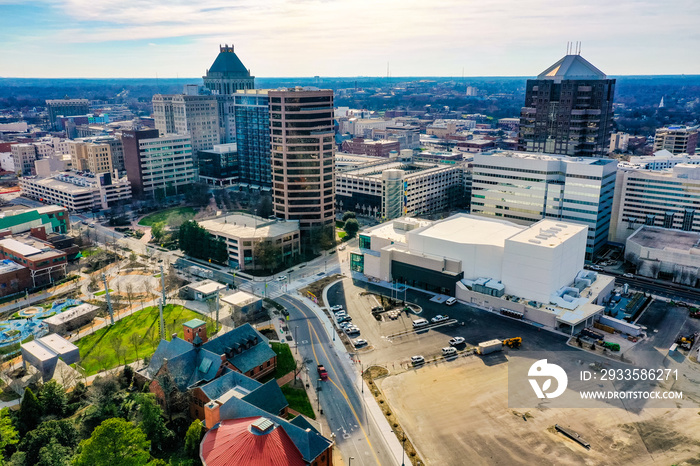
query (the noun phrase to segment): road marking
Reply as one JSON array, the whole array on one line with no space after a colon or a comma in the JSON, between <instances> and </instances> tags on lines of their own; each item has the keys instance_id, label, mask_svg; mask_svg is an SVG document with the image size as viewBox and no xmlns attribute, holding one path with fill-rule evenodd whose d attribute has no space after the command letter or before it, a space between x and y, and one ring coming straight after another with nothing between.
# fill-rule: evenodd
<instances>
[{"instance_id":1,"label":"road marking","mask_svg":"<svg viewBox=\"0 0 700 466\"><path fill-rule=\"evenodd\" d=\"M376 461L377 465L381 466L381 463L364 428L345 391L341 388L329 377L328 379L339 391L343 396L356 419L369 446ZM309 333L311 340L311 345L315 360L318 366L319 362L313 343L313 338L311 335L311 330L315 334L324 353L329 361L331 360L322 344L318 335L315 330L311 325L309 320L306 321L310 331ZM299 310L307 319L311 318L300 307L290 300L285 300L296 309ZM330 367L337 378L337 373L333 365L331 363Z\"/></svg>"}]
</instances>

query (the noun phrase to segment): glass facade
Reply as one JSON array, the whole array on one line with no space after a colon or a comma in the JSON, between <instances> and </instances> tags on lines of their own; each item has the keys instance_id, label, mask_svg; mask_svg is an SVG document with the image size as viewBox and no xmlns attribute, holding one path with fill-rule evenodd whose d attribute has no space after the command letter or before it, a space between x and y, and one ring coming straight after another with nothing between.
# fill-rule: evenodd
<instances>
[{"instance_id":1,"label":"glass facade","mask_svg":"<svg viewBox=\"0 0 700 466\"><path fill-rule=\"evenodd\" d=\"M270 122L268 100L267 95L236 95L234 104L235 110L236 134L238 149L239 182L248 184L267 187L272 187L270 153Z\"/></svg>"},{"instance_id":2,"label":"glass facade","mask_svg":"<svg viewBox=\"0 0 700 466\"><path fill-rule=\"evenodd\" d=\"M363 249L371 249L371 237L363 235L359 235L359 247Z\"/></svg>"},{"instance_id":3,"label":"glass facade","mask_svg":"<svg viewBox=\"0 0 700 466\"><path fill-rule=\"evenodd\" d=\"M364 273L364 255L356 253L351 253L351 259L350 263L351 267L351 270L357 272Z\"/></svg>"}]
</instances>

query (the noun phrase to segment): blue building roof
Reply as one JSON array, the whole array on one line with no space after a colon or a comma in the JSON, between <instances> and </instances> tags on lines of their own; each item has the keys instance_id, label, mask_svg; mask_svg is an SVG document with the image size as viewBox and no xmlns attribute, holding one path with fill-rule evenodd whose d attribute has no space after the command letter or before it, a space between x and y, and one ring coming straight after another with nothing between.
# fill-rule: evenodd
<instances>
[{"instance_id":1,"label":"blue building roof","mask_svg":"<svg viewBox=\"0 0 700 466\"><path fill-rule=\"evenodd\" d=\"M270 413L277 415L285 408L290 405L282 392L276 380L273 379L241 398L245 401Z\"/></svg>"},{"instance_id":2,"label":"blue building roof","mask_svg":"<svg viewBox=\"0 0 700 466\"><path fill-rule=\"evenodd\" d=\"M202 348L217 354L226 355L227 359L239 370L244 373L264 363L275 356L274 352L269 346L268 339L261 334L249 324L245 324L203 344Z\"/></svg>"},{"instance_id":3,"label":"blue building roof","mask_svg":"<svg viewBox=\"0 0 700 466\"><path fill-rule=\"evenodd\" d=\"M151 357L149 365L144 371L144 375L149 379L153 379L162 366L163 360L168 358L168 360L192 350L192 345L186 341L179 338L175 338L171 341L161 340L155 352Z\"/></svg>"},{"instance_id":4,"label":"blue building roof","mask_svg":"<svg viewBox=\"0 0 700 466\"><path fill-rule=\"evenodd\" d=\"M220 398L233 388L240 387L247 391L251 392L263 386L261 383L238 372L232 370L218 378L204 385L200 386L201 389L210 400L215 400Z\"/></svg>"}]
</instances>

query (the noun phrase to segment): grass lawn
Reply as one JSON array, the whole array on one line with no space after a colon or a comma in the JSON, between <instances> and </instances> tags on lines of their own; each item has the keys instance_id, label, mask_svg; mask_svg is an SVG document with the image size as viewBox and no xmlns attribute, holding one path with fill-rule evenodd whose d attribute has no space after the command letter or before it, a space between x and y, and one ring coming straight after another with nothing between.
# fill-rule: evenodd
<instances>
[{"instance_id":1,"label":"grass lawn","mask_svg":"<svg viewBox=\"0 0 700 466\"><path fill-rule=\"evenodd\" d=\"M290 408L312 419L315 419L315 414L312 407L306 392L304 389L293 388L288 385L280 387L287 400Z\"/></svg>"},{"instance_id":2,"label":"grass lawn","mask_svg":"<svg viewBox=\"0 0 700 466\"><path fill-rule=\"evenodd\" d=\"M295 369L295 362L290 348L288 344L285 344L276 342L272 342L272 348L277 355L277 365L275 373L275 378L279 378L287 374Z\"/></svg>"},{"instance_id":3,"label":"grass lawn","mask_svg":"<svg viewBox=\"0 0 700 466\"><path fill-rule=\"evenodd\" d=\"M83 250L80 252L83 257L88 257L99 253L102 252L102 249L96 247L92 247Z\"/></svg>"},{"instance_id":4,"label":"grass lawn","mask_svg":"<svg viewBox=\"0 0 700 466\"><path fill-rule=\"evenodd\" d=\"M341 240L342 239L348 234L344 231L338 231L338 236Z\"/></svg>"},{"instance_id":5,"label":"grass lawn","mask_svg":"<svg viewBox=\"0 0 700 466\"><path fill-rule=\"evenodd\" d=\"M101 296L105 294L105 291L104 290L94 293L95 296ZM111 289L109 289L109 292L111 293L114 291Z\"/></svg>"},{"instance_id":6,"label":"grass lawn","mask_svg":"<svg viewBox=\"0 0 700 466\"><path fill-rule=\"evenodd\" d=\"M153 213L146 216L139 221L139 225L146 226L153 226L153 224L161 222L166 222L169 216L174 214L177 215L182 215L188 220L194 217L195 213L194 209L191 207L176 207L173 208Z\"/></svg>"},{"instance_id":7,"label":"grass lawn","mask_svg":"<svg viewBox=\"0 0 700 466\"><path fill-rule=\"evenodd\" d=\"M109 369L152 355L159 342L159 327L158 320L159 312L157 307L148 307L118 321L113 326L104 328L77 341L80 352L81 360L80 364L85 370L87 375L91 375L103 370ZM216 327L214 321L206 318L200 314L178 305L167 305L164 309L164 321L167 335L177 332L179 337L183 336L182 327L183 323L195 318L207 321L207 329L210 336ZM135 338L137 345L133 344Z\"/></svg>"}]
</instances>

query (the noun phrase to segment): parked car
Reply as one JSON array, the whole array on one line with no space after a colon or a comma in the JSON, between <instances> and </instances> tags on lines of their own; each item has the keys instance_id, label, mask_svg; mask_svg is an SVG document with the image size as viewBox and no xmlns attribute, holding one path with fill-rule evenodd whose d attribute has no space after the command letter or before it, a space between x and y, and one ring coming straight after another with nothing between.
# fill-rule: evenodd
<instances>
[{"instance_id":1,"label":"parked car","mask_svg":"<svg viewBox=\"0 0 700 466\"><path fill-rule=\"evenodd\" d=\"M348 315L343 315L336 318L336 319L338 323L352 321L352 318Z\"/></svg>"},{"instance_id":2,"label":"parked car","mask_svg":"<svg viewBox=\"0 0 700 466\"><path fill-rule=\"evenodd\" d=\"M354 340L353 341L353 345L356 347L360 347L365 346L369 343L364 339L359 338Z\"/></svg>"},{"instance_id":3,"label":"parked car","mask_svg":"<svg viewBox=\"0 0 700 466\"><path fill-rule=\"evenodd\" d=\"M335 316L336 318L339 317L347 315L346 311L342 310L337 312L336 311Z\"/></svg>"},{"instance_id":4,"label":"parked car","mask_svg":"<svg viewBox=\"0 0 700 466\"><path fill-rule=\"evenodd\" d=\"M335 305L328 308L333 312L341 311L343 310L343 306L341 305Z\"/></svg>"},{"instance_id":5,"label":"parked car","mask_svg":"<svg viewBox=\"0 0 700 466\"><path fill-rule=\"evenodd\" d=\"M285 275L277 277L276 281L283 281L287 280L288 277Z\"/></svg>"},{"instance_id":6,"label":"parked car","mask_svg":"<svg viewBox=\"0 0 700 466\"><path fill-rule=\"evenodd\" d=\"M456 348L452 347L445 347L443 348L442 349L442 354L444 358L455 356L457 355L457 351Z\"/></svg>"},{"instance_id":7,"label":"parked car","mask_svg":"<svg viewBox=\"0 0 700 466\"><path fill-rule=\"evenodd\" d=\"M359 328L355 326L352 326L347 328L346 327L345 331L347 335L353 335L361 333Z\"/></svg>"},{"instance_id":8,"label":"parked car","mask_svg":"<svg viewBox=\"0 0 700 466\"><path fill-rule=\"evenodd\" d=\"M431 322L436 323L448 320L449 318L448 316L444 315L437 315L431 319Z\"/></svg>"},{"instance_id":9,"label":"parked car","mask_svg":"<svg viewBox=\"0 0 700 466\"><path fill-rule=\"evenodd\" d=\"M634 278L634 274L630 273L624 273L622 276L622 277L627 278Z\"/></svg>"},{"instance_id":10,"label":"parked car","mask_svg":"<svg viewBox=\"0 0 700 466\"><path fill-rule=\"evenodd\" d=\"M420 365L425 363L425 360L423 356L421 355L411 356L411 362L413 366L415 366Z\"/></svg>"},{"instance_id":11,"label":"parked car","mask_svg":"<svg viewBox=\"0 0 700 466\"><path fill-rule=\"evenodd\" d=\"M428 320L423 318L421 318L413 321L412 324L414 328L419 328L429 324Z\"/></svg>"},{"instance_id":12,"label":"parked car","mask_svg":"<svg viewBox=\"0 0 700 466\"><path fill-rule=\"evenodd\" d=\"M450 306L456 304L457 302L456 298L452 297L449 297L445 302L446 305Z\"/></svg>"},{"instance_id":13,"label":"parked car","mask_svg":"<svg viewBox=\"0 0 700 466\"><path fill-rule=\"evenodd\" d=\"M457 346L463 344L464 344L465 340L463 337L455 337L449 340L449 344L452 346Z\"/></svg>"},{"instance_id":14,"label":"parked car","mask_svg":"<svg viewBox=\"0 0 700 466\"><path fill-rule=\"evenodd\" d=\"M346 246L347 245L342 245L338 247L338 251L339 249L340 251L345 250Z\"/></svg>"}]
</instances>

